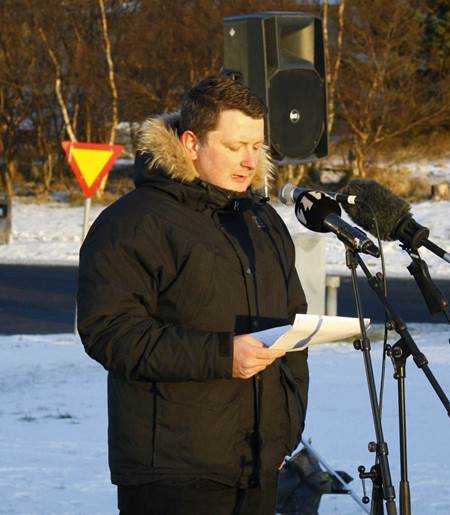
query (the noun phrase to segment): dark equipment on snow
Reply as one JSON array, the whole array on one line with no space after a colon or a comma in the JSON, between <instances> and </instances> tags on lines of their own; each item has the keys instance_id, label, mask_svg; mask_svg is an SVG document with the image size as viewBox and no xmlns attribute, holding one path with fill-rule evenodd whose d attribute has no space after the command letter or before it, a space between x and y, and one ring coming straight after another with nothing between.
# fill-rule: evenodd
<instances>
[{"instance_id":1,"label":"dark equipment on snow","mask_svg":"<svg viewBox=\"0 0 450 515\"><path fill-rule=\"evenodd\" d=\"M304 447L300 452L291 459L286 462L280 473L278 485L278 492L277 513L284 515L318 515L319 505L323 494L345 494L349 493L338 479L328 472L323 470L320 466L319 461ZM353 479L350 475L342 471L336 471L345 483L350 483Z\"/></svg>"}]
</instances>

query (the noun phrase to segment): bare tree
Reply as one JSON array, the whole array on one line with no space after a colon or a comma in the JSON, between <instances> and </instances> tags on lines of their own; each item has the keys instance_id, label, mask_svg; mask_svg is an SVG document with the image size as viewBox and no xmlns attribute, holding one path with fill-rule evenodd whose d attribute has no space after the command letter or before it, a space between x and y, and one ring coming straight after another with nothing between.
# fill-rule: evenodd
<instances>
[{"instance_id":1,"label":"bare tree","mask_svg":"<svg viewBox=\"0 0 450 515\"><path fill-rule=\"evenodd\" d=\"M33 94L28 82L35 78L36 57L30 49L31 39L29 28L25 24L24 13L12 0L6 0L0 4L0 18L2 22L2 29L0 33L0 158L4 163L1 176L3 188L11 197L14 193L14 184L20 174L20 147L24 134L30 131L30 116Z\"/></svg>"},{"instance_id":2,"label":"bare tree","mask_svg":"<svg viewBox=\"0 0 450 515\"><path fill-rule=\"evenodd\" d=\"M280 0L201 0L173 0L169 3L158 0L142 2L136 14L124 16L122 26L125 32L119 52L126 57L125 65L120 67L118 78L120 97L127 100L121 113L127 120L139 121L151 113L159 113L177 108L182 94L194 83L210 74L219 73L223 60L223 16L274 10L298 10L298 3L294 1Z\"/></svg>"},{"instance_id":3,"label":"bare tree","mask_svg":"<svg viewBox=\"0 0 450 515\"><path fill-rule=\"evenodd\" d=\"M112 120L109 141L109 145L113 145L115 141L117 127L119 122L118 102L119 100L115 77L114 65L112 57L111 44L108 29L108 23L105 8L104 0L98 0L101 18L100 16L105 53L106 60L108 65L108 75L112 98L111 111L112 109ZM105 175L97 191L97 196L101 199L107 182L108 175Z\"/></svg>"},{"instance_id":4,"label":"bare tree","mask_svg":"<svg viewBox=\"0 0 450 515\"><path fill-rule=\"evenodd\" d=\"M38 33L49 56L54 66L55 72L55 83L54 81L55 92L61 111L64 121L66 131L71 141L76 141L76 136L74 132L67 105L62 92L62 83L63 79L62 77L61 66L55 51L51 46L46 35L46 34L40 25L38 28Z\"/></svg>"},{"instance_id":5,"label":"bare tree","mask_svg":"<svg viewBox=\"0 0 450 515\"><path fill-rule=\"evenodd\" d=\"M396 138L410 134L415 130L438 122L449 114L448 92L442 91L438 97L429 96L430 86L421 72L420 48L423 38L424 22L424 14L419 8L421 2L398 0L373 0L370 10L364 0L348 0L346 13L347 21L346 37L343 45L342 72L337 91L341 116L348 128L357 165L357 173L364 177L367 172L367 159Z\"/></svg>"},{"instance_id":6,"label":"bare tree","mask_svg":"<svg viewBox=\"0 0 450 515\"><path fill-rule=\"evenodd\" d=\"M350 143L358 165L357 173L365 175L369 161L388 146L436 127L448 131L449 107L448 40L446 0L372 0L369 7L365 0L342 0L338 2L312 0L303 4L287 0L151 0L131 2L123 0L47 0L1 0L0 5L2 28L0 35L0 163L3 187L12 193L21 177L32 180L47 192L57 182L73 185L73 175L68 172L60 145L62 139L115 143L119 120L138 123L151 114L177 109L182 95L188 87L207 75L219 72L223 59L223 16L274 10L319 12L323 8L329 107L328 129L340 142Z\"/></svg>"},{"instance_id":7,"label":"bare tree","mask_svg":"<svg viewBox=\"0 0 450 515\"><path fill-rule=\"evenodd\" d=\"M328 119L327 126L328 134L331 134L333 128L335 117L335 106L336 88L339 77L342 55L342 51L344 32L344 22L345 0L340 0L338 7L336 43L332 47L336 49L334 59L332 61L331 50L332 45L329 37L329 21L330 17L329 0L323 0L323 20L324 40L327 82L328 88Z\"/></svg>"}]
</instances>

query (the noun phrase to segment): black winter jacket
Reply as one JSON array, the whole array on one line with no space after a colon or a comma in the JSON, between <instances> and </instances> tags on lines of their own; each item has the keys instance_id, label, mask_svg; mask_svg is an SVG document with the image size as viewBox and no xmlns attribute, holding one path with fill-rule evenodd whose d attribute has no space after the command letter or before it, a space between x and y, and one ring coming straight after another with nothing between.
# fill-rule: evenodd
<instances>
[{"instance_id":1,"label":"black winter jacket","mask_svg":"<svg viewBox=\"0 0 450 515\"><path fill-rule=\"evenodd\" d=\"M255 378L244 380L232 378L232 339L234 334L244 334L292 322L296 313L306 311L306 303L294 265L294 248L286 227L271 206L251 193L235 193L201 182L183 154L176 135L162 120L151 120L144 128L141 151L136 163L136 189L105 210L94 223L82 247L80 255L78 305L78 329L87 353L108 369L109 458L112 482L116 484L142 484L156 479L197 477L213 479L227 484L246 486L274 477L284 456L294 448L303 429L308 383L307 356L305 352L290 353L270 366ZM256 176L258 181L269 169L264 159Z\"/></svg>"}]
</instances>

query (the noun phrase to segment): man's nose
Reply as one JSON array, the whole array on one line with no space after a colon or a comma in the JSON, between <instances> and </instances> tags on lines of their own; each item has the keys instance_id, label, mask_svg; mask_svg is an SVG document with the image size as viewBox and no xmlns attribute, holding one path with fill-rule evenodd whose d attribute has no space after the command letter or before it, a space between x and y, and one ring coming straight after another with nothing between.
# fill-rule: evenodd
<instances>
[{"instance_id":1,"label":"man's nose","mask_svg":"<svg viewBox=\"0 0 450 515\"><path fill-rule=\"evenodd\" d=\"M247 149L249 150L246 150L241 162L241 165L246 168L250 170L254 170L256 168L258 159L258 150L251 149Z\"/></svg>"}]
</instances>

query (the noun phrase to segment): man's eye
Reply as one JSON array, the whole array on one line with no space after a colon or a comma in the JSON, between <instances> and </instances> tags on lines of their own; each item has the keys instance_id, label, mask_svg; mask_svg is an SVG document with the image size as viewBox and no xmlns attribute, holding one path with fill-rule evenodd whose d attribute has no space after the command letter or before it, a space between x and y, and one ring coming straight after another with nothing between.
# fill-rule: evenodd
<instances>
[{"instance_id":1,"label":"man's eye","mask_svg":"<svg viewBox=\"0 0 450 515\"><path fill-rule=\"evenodd\" d=\"M240 148L240 146L229 146L228 148L232 151L238 151Z\"/></svg>"}]
</instances>

